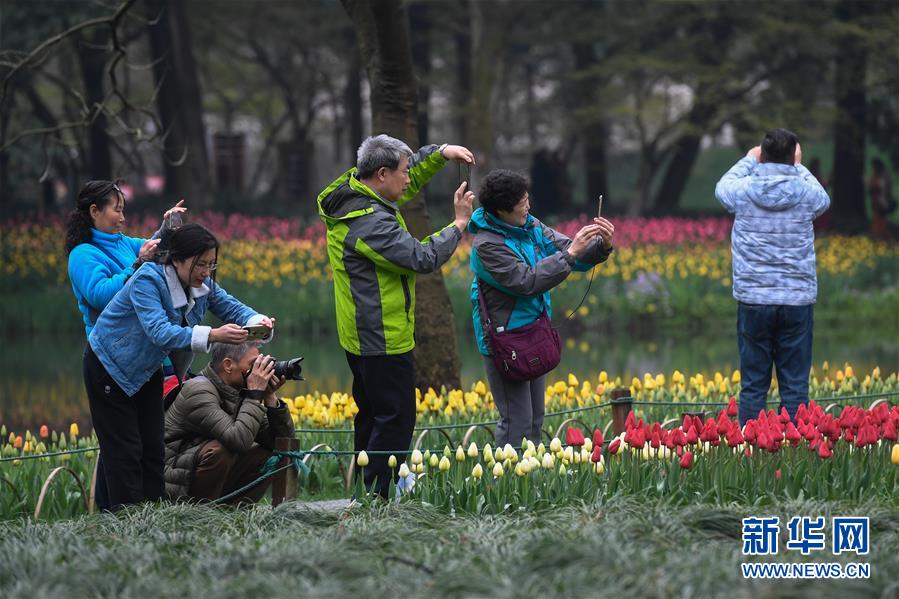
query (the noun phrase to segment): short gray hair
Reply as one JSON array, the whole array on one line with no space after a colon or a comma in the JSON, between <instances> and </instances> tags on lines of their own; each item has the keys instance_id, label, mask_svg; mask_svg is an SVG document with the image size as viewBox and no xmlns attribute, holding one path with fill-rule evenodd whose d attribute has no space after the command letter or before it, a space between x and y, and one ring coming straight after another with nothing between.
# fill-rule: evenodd
<instances>
[{"instance_id":1,"label":"short gray hair","mask_svg":"<svg viewBox=\"0 0 899 599\"><path fill-rule=\"evenodd\" d=\"M252 340L239 344L232 344L217 342L212 343L210 350L210 366L217 371L221 368L224 359L229 358L236 362L240 360L250 349L261 347L261 341L256 340Z\"/></svg>"},{"instance_id":2,"label":"short gray hair","mask_svg":"<svg viewBox=\"0 0 899 599\"><path fill-rule=\"evenodd\" d=\"M366 138L357 150L357 178L362 179L370 178L380 167L386 167L392 170L397 168L403 156L410 157L413 153L409 146L402 141L384 134Z\"/></svg>"}]
</instances>

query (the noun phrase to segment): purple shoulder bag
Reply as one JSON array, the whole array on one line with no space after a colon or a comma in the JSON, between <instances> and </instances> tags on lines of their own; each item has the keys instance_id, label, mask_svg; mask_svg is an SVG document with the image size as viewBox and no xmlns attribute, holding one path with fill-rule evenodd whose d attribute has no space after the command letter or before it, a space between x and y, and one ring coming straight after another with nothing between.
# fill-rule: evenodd
<instances>
[{"instance_id":1,"label":"purple shoulder bag","mask_svg":"<svg viewBox=\"0 0 899 599\"><path fill-rule=\"evenodd\" d=\"M478 279L478 298L482 323L493 362L501 375L508 380L517 381L527 381L535 379L551 371L561 362L561 342L558 332L552 325L545 309L537 320L530 324L510 330L497 332L491 323L486 303L481 290L482 281Z\"/></svg>"}]
</instances>

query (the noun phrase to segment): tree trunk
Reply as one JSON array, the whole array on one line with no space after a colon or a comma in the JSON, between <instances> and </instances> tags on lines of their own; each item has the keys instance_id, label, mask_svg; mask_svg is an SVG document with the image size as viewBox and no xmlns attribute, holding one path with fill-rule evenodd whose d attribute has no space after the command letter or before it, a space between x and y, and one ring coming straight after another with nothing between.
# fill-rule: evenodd
<instances>
[{"instance_id":1,"label":"tree trunk","mask_svg":"<svg viewBox=\"0 0 899 599\"><path fill-rule=\"evenodd\" d=\"M107 52L102 46L107 42L107 28L96 28L90 36L79 39L77 46L85 93L85 99L92 116L88 132L90 155L88 176L92 179L110 180L113 176L109 138L107 132L107 119L105 113L97 108L103 103L105 66Z\"/></svg>"},{"instance_id":2,"label":"tree trunk","mask_svg":"<svg viewBox=\"0 0 899 599\"><path fill-rule=\"evenodd\" d=\"M356 35L350 27L347 37L351 53L348 68L346 86L344 92L346 116L349 122L349 135L348 144L351 160L354 164L357 150L363 139L363 121L361 85L362 65L360 49L356 39Z\"/></svg>"},{"instance_id":3,"label":"tree trunk","mask_svg":"<svg viewBox=\"0 0 899 599\"><path fill-rule=\"evenodd\" d=\"M359 36L362 55L366 57L371 93L373 132L387 134L405 141L414 149L418 144L418 125L417 92L412 62L408 30L408 21L400 0L342 0ZM460 388L460 369L452 309L442 274L438 273L417 277L416 290L416 348L415 352L416 384L421 388L445 386L451 388ZM403 214L412 234L419 238L431 233L425 203L417 198L406 205Z\"/></svg>"},{"instance_id":4,"label":"tree trunk","mask_svg":"<svg viewBox=\"0 0 899 599\"><path fill-rule=\"evenodd\" d=\"M411 35L411 47L415 73L418 86L418 117L417 124L419 140L423 143L428 143L430 138L429 131L429 105L431 88L430 83L431 59L431 14L428 3L414 3L409 5L409 11Z\"/></svg>"},{"instance_id":5,"label":"tree trunk","mask_svg":"<svg viewBox=\"0 0 899 599\"><path fill-rule=\"evenodd\" d=\"M833 221L837 230L847 233L862 233L867 226L864 179L866 131L866 96L865 81L867 62L866 42L860 37L850 33L845 35L838 45L840 49L836 61L835 86L836 114L834 122L834 146L832 203ZM841 21L851 21L858 13L859 7L853 2L844 2L838 7L837 14Z\"/></svg>"},{"instance_id":6,"label":"tree trunk","mask_svg":"<svg viewBox=\"0 0 899 599\"><path fill-rule=\"evenodd\" d=\"M210 208L212 203L210 173L202 114L202 101L196 67L192 51L190 31L184 3L169 0L146 0L151 19L159 18L148 26L155 81L158 87L157 106L166 137L164 147L165 191L168 196L185 197L191 210L196 211Z\"/></svg>"},{"instance_id":7,"label":"tree trunk","mask_svg":"<svg viewBox=\"0 0 899 599\"><path fill-rule=\"evenodd\" d=\"M469 111L471 107L472 89L472 47L471 24L471 8L469 0L458 0L458 8L456 12L457 21L454 36L456 55L456 79L454 104L455 104L454 118L456 134L460 140L466 140L466 144L470 138L470 124Z\"/></svg>"},{"instance_id":8,"label":"tree trunk","mask_svg":"<svg viewBox=\"0 0 899 599\"><path fill-rule=\"evenodd\" d=\"M672 214L678 210L679 204L693 167L700 151L702 136L697 133L686 133L676 141L671 151L672 156L668 163L662 182L655 197L653 212L657 214Z\"/></svg>"},{"instance_id":9,"label":"tree trunk","mask_svg":"<svg viewBox=\"0 0 899 599\"><path fill-rule=\"evenodd\" d=\"M585 119L580 128L584 154L587 196L589 205L598 200L599 195L608 193L606 140L608 136L608 131L601 115ZM584 71L594 66L597 62L596 57L592 44L584 43L574 43L572 47L576 69L580 71ZM582 104L587 106L594 110L599 110L601 106L597 92L598 84L587 80L576 83L577 91L574 95L581 100Z\"/></svg>"}]
</instances>

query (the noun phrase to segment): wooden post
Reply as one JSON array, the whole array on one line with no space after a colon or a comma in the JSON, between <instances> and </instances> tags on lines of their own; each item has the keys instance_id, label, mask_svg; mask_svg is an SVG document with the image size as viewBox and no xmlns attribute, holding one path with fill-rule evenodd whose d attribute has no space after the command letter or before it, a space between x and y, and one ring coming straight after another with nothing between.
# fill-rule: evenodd
<instances>
[{"instance_id":1,"label":"wooden post","mask_svg":"<svg viewBox=\"0 0 899 599\"><path fill-rule=\"evenodd\" d=\"M278 473L273 477L272 490L272 505L276 506L286 501L295 499L297 495L297 473L295 469L291 467ZM275 439L275 449L279 451L299 451L299 440L294 437L279 437ZM291 459L287 457L282 457L277 466L279 468L286 466Z\"/></svg>"},{"instance_id":2,"label":"wooden post","mask_svg":"<svg viewBox=\"0 0 899 599\"><path fill-rule=\"evenodd\" d=\"M625 423L629 414L632 410L633 399L630 395L629 389L622 387L617 387L611 391L611 398L610 402L612 406L613 432L615 436L619 435L625 431Z\"/></svg>"}]
</instances>

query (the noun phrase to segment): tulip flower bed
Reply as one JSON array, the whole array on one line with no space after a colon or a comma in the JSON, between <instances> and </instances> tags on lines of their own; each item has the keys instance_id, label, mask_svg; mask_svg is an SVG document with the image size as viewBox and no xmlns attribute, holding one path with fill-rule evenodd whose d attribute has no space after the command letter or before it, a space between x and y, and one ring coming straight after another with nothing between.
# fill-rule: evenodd
<instances>
[{"instance_id":1,"label":"tulip flower bed","mask_svg":"<svg viewBox=\"0 0 899 599\"><path fill-rule=\"evenodd\" d=\"M448 511L488 513L588 502L615 495L656 496L679 504L693 501L766 503L803 496L831 500L874 498L888 502L896 502L899 447L895 447L899 407L890 407L885 399L899 404L897 373L882 378L878 368L859 381L851 365L834 371L826 363L811 378L812 395L824 401L801 409L794 425L781 414L766 413L742 429L735 424L735 399L712 419L695 415L681 421L681 412L704 412L709 403L723 405L727 395L739 392L739 376L660 374L630 381L634 408L624 433L612 438L609 432L611 414L608 390L622 382L601 372L597 383L580 381L573 375L547 386L546 442L494 448L489 428L469 427L472 422L495 422L496 414L491 395L481 381L470 390L419 393L418 449L401 465L419 481L406 499L437 505ZM56 465L68 466L88 485L95 458L96 438L80 436L76 423L65 434L42 428L36 434L12 432L0 425L0 483L5 491L0 497L0 518L33 512L42 482ZM300 491L303 498L343 497L346 458L335 459L328 451L352 453L351 418L356 409L351 397L340 394L287 398L303 450L322 445L312 459L310 476L302 478ZM82 498L73 476L51 487L41 517L66 517L83 512ZM73 450L79 453L28 459L38 454ZM311 417L303 412L313 400L318 402ZM878 404L869 410L841 400L840 395L854 404ZM454 444L437 451L428 448L443 445L448 437ZM553 435L566 430L565 443ZM594 431L586 440L583 431Z\"/></svg>"},{"instance_id":2,"label":"tulip flower bed","mask_svg":"<svg viewBox=\"0 0 899 599\"><path fill-rule=\"evenodd\" d=\"M734 419L738 409L734 401L715 418L685 417L680 427L664 428L657 422L650 425L629 413L625 431L605 445L602 432L597 428L590 440L576 427L568 427L564 444L554 437L547 447L523 439L521 448L483 446L445 448L442 455L415 450L399 470L400 479L416 480L404 499L433 505L450 512L499 513L524 509L542 509L624 494L659 499L674 504L688 504L693 501L761 505L805 497L830 501L876 499L899 507L899 445L897 441L899 407L881 403L871 410L845 405L838 417L827 413L813 401L799 409L795 425L784 410L778 415L772 410L747 423L742 429ZM363 452L357 459L357 465L367 464L368 458Z\"/></svg>"}]
</instances>

